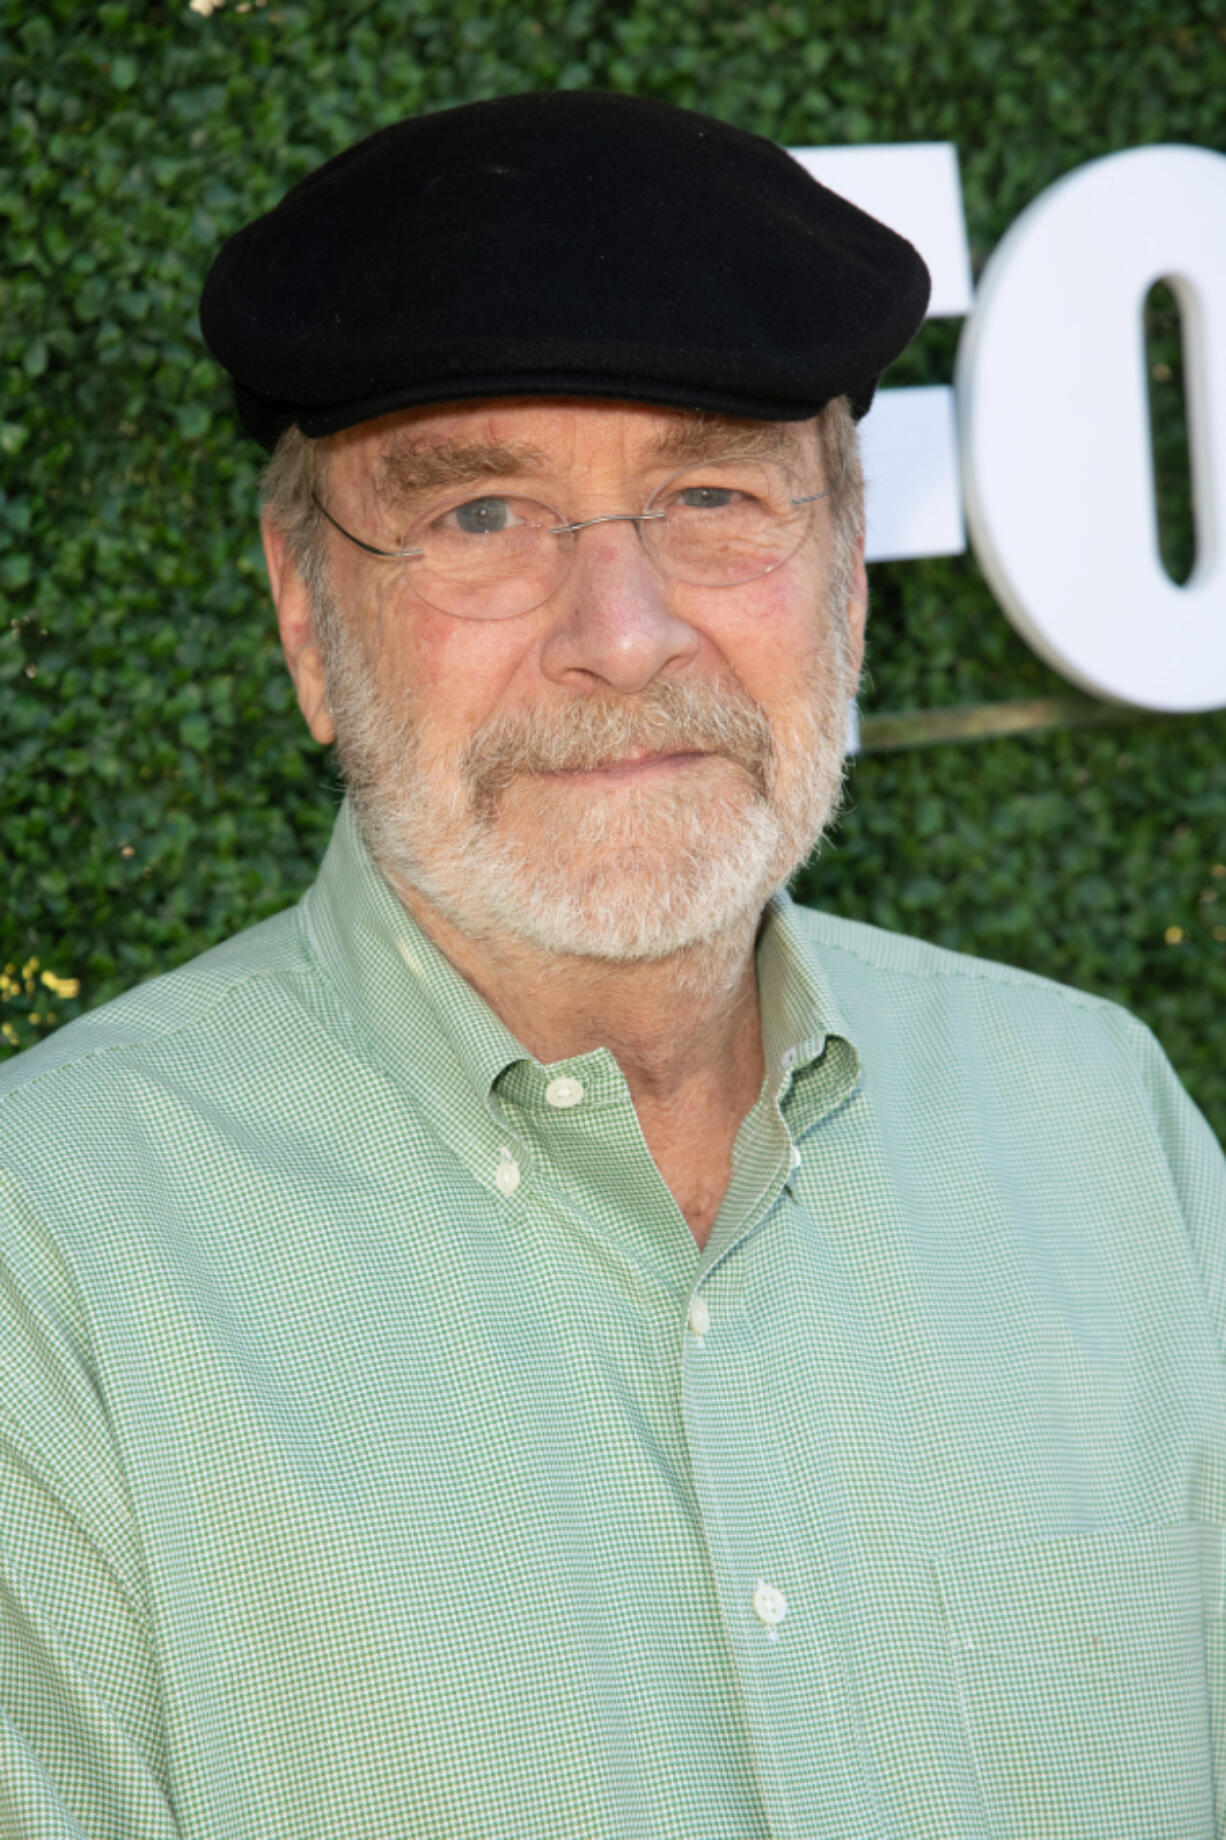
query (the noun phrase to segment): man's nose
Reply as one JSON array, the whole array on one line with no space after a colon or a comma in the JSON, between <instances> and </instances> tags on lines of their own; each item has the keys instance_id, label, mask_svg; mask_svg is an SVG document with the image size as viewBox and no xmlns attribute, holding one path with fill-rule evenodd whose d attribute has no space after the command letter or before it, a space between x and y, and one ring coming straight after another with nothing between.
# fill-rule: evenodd
<instances>
[{"instance_id":1,"label":"man's nose","mask_svg":"<svg viewBox=\"0 0 1226 1840\"><path fill-rule=\"evenodd\" d=\"M625 695L640 692L661 672L696 655L703 643L697 630L674 611L676 588L661 576L644 545L638 520L627 517L608 517L586 521L569 539L574 546L568 576L556 597L556 618L542 648L542 670L555 681L575 684L582 679L595 680Z\"/></svg>"}]
</instances>

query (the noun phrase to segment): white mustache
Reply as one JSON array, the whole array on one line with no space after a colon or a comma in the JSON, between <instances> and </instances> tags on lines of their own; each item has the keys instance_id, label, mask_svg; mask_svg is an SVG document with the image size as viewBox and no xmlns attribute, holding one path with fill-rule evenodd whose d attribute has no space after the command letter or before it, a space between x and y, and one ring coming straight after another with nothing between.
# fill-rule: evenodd
<instances>
[{"instance_id":1,"label":"white mustache","mask_svg":"<svg viewBox=\"0 0 1226 1840\"><path fill-rule=\"evenodd\" d=\"M759 706L738 686L666 682L656 683L632 699L596 692L560 709L508 711L474 734L464 752L461 772L476 814L487 818L508 786L520 775L590 770L640 754L691 752L721 754L740 766L762 799L768 798L776 769L771 728Z\"/></svg>"}]
</instances>

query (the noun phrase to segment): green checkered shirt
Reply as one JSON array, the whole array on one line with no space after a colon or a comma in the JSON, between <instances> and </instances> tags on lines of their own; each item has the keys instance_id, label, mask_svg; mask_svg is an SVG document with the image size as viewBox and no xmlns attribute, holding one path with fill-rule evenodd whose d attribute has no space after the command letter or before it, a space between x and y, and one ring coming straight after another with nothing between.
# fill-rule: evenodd
<instances>
[{"instance_id":1,"label":"green checkered shirt","mask_svg":"<svg viewBox=\"0 0 1226 1840\"><path fill-rule=\"evenodd\" d=\"M0 1827L4 1840L461 1840L759 1840L1190 1839L1226 1829L1226 1660L1221 1529L1226 1522L1226 1173L1219 1150L1144 1029L1116 1008L1028 976L774 902L758 950L768 1077L737 1142L731 1188L701 1252L648 1155L619 1067L604 1049L548 1068L534 1061L414 926L372 867L345 811L318 881L299 906L77 1023L5 1068L0 1108Z\"/></svg>"}]
</instances>

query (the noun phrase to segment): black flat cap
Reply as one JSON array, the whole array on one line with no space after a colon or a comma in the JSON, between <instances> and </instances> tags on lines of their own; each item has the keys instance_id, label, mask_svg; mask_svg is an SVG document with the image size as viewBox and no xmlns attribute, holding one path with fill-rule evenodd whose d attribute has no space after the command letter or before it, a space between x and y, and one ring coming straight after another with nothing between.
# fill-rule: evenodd
<instances>
[{"instance_id":1,"label":"black flat cap","mask_svg":"<svg viewBox=\"0 0 1226 1840\"><path fill-rule=\"evenodd\" d=\"M652 100L584 90L510 96L406 120L371 135L299 182L275 208L230 238L212 265L201 303L206 343L234 378L239 415L247 431L269 449L291 423L315 438L403 407L482 397L561 395L624 399L771 420L802 420L844 393L862 415L886 366L910 341L923 319L929 292L927 268L910 243L822 185L775 143L715 120Z\"/></svg>"}]
</instances>

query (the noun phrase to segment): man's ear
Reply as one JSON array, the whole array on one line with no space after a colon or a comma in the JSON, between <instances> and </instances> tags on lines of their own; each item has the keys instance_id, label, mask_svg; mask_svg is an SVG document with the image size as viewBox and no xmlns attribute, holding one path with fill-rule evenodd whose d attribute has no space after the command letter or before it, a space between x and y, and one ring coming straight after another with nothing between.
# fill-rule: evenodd
<instances>
[{"instance_id":1,"label":"man's ear","mask_svg":"<svg viewBox=\"0 0 1226 1840\"><path fill-rule=\"evenodd\" d=\"M285 536L266 509L260 521L268 578L276 610L282 646L301 712L314 739L327 746L335 739L335 727L327 704L326 683L321 656L313 638L309 595L297 566L287 552Z\"/></svg>"}]
</instances>

